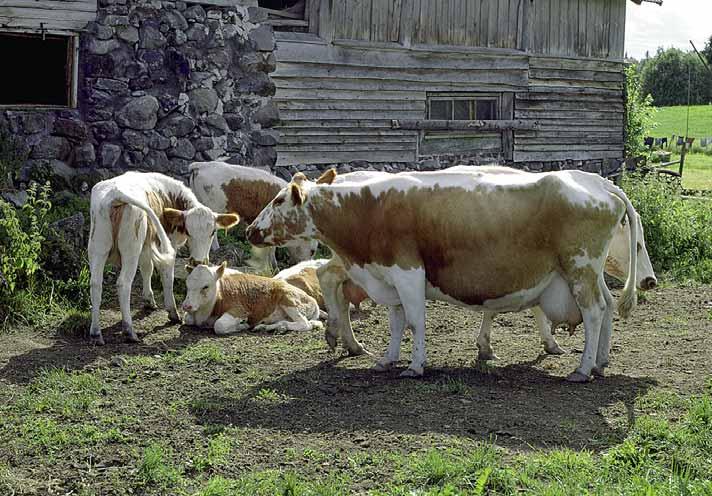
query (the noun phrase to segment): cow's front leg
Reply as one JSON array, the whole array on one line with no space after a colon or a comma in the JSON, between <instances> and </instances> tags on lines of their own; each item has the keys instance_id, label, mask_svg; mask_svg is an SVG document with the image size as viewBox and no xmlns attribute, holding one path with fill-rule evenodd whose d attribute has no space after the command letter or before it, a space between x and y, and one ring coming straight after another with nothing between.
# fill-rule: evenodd
<instances>
[{"instance_id":1,"label":"cow's front leg","mask_svg":"<svg viewBox=\"0 0 712 496\"><path fill-rule=\"evenodd\" d=\"M609 361L610 345L612 333L612 328L614 305L614 300L603 278L599 285L606 304L606 308L603 313L600 338L598 344L598 348L596 358L596 364L592 372L595 376L603 377L605 367L608 366Z\"/></svg>"},{"instance_id":2,"label":"cow's front leg","mask_svg":"<svg viewBox=\"0 0 712 496\"><path fill-rule=\"evenodd\" d=\"M423 268L407 270L397 269L392 275L406 318L406 324L411 326L413 330L413 345L411 362L407 370L402 373L400 377L417 377L423 375L426 362L425 335L425 272Z\"/></svg>"},{"instance_id":3,"label":"cow's front leg","mask_svg":"<svg viewBox=\"0 0 712 496\"><path fill-rule=\"evenodd\" d=\"M374 365L374 370L379 372L386 371L392 368L393 364L399 360L402 337L406 324L405 312L402 305L389 306L389 316L390 338L389 344L385 355Z\"/></svg>"},{"instance_id":4,"label":"cow's front leg","mask_svg":"<svg viewBox=\"0 0 712 496\"><path fill-rule=\"evenodd\" d=\"M476 341L479 350L477 359L483 361L498 359L491 346L491 333L493 321L497 313L484 311L482 317L482 321L479 333Z\"/></svg>"},{"instance_id":5,"label":"cow's front leg","mask_svg":"<svg viewBox=\"0 0 712 496\"><path fill-rule=\"evenodd\" d=\"M571 382L587 382L591 380L591 373L597 362L597 355L602 325L606 307L605 300L598 285L597 276L591 275L594 279L589 285L585 280L574 287L574 296L582 314L585 332L585 343L580 365L575 371L567 376L567 380Z\"/></svg>"},{"instance_id":6,"label":"cow's front leg","mask_svg":"<svg viewBox=\"0 0 712 496\"><path fill-rule=\"evenodd\" d=\"M219 318L215 322L213 327L214 331L217 335L227 335L249 329L249 326L244 318L236 318L226 312Z\"/></svg>"},{"instance_id":7,"label":"cow's front leg","mask_svg":"<svg viewBox=\"0 0 712 496\"><path fill-rule=\"evenodd\" d=\"M566 350L562 349L552 334L553 329L551 323L539 306L531 308L534 316L536 325L545 351L547 354L558 355L565 354Z\"/></svg>"}]
</instances>

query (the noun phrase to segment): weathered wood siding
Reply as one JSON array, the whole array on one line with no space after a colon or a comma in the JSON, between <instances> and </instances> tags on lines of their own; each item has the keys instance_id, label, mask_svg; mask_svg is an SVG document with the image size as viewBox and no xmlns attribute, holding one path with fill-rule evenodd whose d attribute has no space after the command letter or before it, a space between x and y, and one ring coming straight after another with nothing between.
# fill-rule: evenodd
<instances>
[{"instance_id":1,"label":"weathered wood siding","mask_svg":"<svg viewBox=\"0 0 712 496\"><path fill-rule=\"evenodd\" d=\"M90 22L96 19L97 7L97 0L0 0L0 28L10 28L39 30L44 29L49 31L60 30L80 31Z\"/></svg>"},{"instance_id":2,"label":"weathered wood siding","mask_svg":"<svg viewBox=\"0 0 712 496\"><path fill-rule=\"evenodd\" d=\"M278 69L272 76L277 86L276 101L280 109L282 124L279 129L282 135L278 149L278 165L309 163L327 163L366 160L377 162L414 161L418 152L418 131L391 130L391 119L425 119L427 92L514 92L527 90L527 55L515 53L430 51L397 49L372 50L367 48L296 43L281 41L277 49ZM486 145L492 148L491 135L484 135Z\"/></svg>"},{"instance_id":3,"label":"weathered wood siding","mask_svg":"<svg viewBox=\"0 0 712 496\"><path fill-rule=\"evenodd\" d=\"M516 94L515 119L538 121L539 129L532 131L516 131L514 139L514 162L545 161L570 159L581 160L623 157L624 120L623 81L623 64L603 61L586 61L548 57L530 57L529 91Z\"/></svg>"}]
</instances>

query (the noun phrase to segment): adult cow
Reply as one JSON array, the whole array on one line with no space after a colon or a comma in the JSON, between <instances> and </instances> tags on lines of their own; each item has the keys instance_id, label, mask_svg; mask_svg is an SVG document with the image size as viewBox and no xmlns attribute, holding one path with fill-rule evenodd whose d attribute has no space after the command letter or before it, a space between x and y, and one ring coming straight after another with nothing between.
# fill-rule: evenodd
<instances>
[{"instance_id":1,"label":"adult cow","mask_svg":"<svg viewBox=\"0 0 712 496\"><path fill-rule=\"evenodd\" d=\"M190 187L201 202L215 211L235 212L247 224L251 223L265 206L287 185L286 181L268 172L255 168L215 161L211 162L195 162L190 165ZM275 248L261 248L253 247L252 256L248 264L254 268L264 272L269 272L276 267ZM313 256L317 248L317 241L287 243L286 247L293 263L308 260ZM217 247L217 236L213 243Z\"/></svg>"},{"instance_id":2,"label":"adult cow","mask_svg":"<svg viewBox=\"0 0 712 496\"><path fill-rule=\"evenodd\" d=\"M326 173L315 183L298 173L246 230L250 243L266 246L316 238L331 248L344 262L349 275L375 302L389 306L391 340L386 354L375 367L387 370L399 358L401 337L406 324L415 329L411 363L402 376L421 376L426 362L425 341L425 299L438 299L479 311L512 312L539 305L553 324L584 321L585 345L580 365L567 379L577 382L588 381L592 373L602 374L607 364L613 312L613 299L603 279L603 265L614 230L625 214L632 223L636 213L623 191L598 175L575 171L534 174L504 174L475 170L469 171L399 173L358 182L333 183L335 172ZM619 313L625 318L636 304L636 262L637 232L631 229L629 273L619 306Z\"/></svg>"},{"instance_id":3,"label":"adult cow","mask_svg":"<svg viewBox=\"0 0 712 496\"><path fill-rule=\"evenodd\" d=\"M156 264L162 278L164 304L171 320L180 321L173 293L175 250L188 242L191 257L199 261L206 261L212 237L217 227L228 228L240 221L235 214L217 214L199 202L195 196L183 183L158 173L128 172L119 176L99 182L92 188L90 207L91 224L88 251L91 276L90 290L92 310L90 340L99 346L104 344L99 322L104 267L107 260L121 269L117 281L123 329L129 341L139 340L133 329L130 308L130 291L137 267L140 267L143 283L143 296L147 306L156 307L151 284L152 273Z\"/></svg>"}]
</instances>

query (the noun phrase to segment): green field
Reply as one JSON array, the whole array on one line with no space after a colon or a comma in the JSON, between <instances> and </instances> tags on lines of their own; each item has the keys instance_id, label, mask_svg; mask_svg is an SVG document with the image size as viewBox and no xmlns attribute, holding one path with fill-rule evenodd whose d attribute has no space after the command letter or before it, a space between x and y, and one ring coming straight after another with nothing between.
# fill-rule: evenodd
<instances>
[{"instance_id":1,"label":"green field","mask_svg":"<svg viewBox=\"0 0 712 496\"><path fill-rule=\"evenodd\" d=\"M676 106L674 107L660 107L655 115L655 119L658 123L658 125L651 134L655 137L660 137L685 134L687 117L687 107L683 106ZM689 135L698 139L702 137L712 137L712 105L690 106Z\"/></svg>"}]
</instances>

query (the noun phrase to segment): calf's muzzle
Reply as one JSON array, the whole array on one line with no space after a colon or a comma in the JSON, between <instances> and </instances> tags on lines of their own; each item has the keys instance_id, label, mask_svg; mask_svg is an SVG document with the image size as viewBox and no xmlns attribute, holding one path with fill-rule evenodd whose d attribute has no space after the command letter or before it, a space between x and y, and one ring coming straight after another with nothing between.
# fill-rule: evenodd
<instances>
[{"instance_id":1,"label":"calf's muzzle","mask_svg":"<svg viewBox=\"0 0 712 496\"><path fill-rule=\"evenodd\" d=\"M640 285L640 289L645 291L654 289L657 285L657 279L654 277L646 277L646 278L642 280Z\"/></svg>"}]
</instances>

